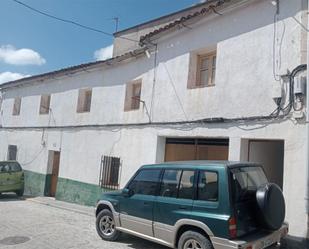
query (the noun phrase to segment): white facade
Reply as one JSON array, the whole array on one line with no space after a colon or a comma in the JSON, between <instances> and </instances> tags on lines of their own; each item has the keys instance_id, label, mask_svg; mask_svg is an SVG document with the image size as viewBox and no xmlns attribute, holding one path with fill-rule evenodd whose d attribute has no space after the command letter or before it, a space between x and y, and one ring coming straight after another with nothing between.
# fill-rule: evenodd
<instances>
[{"instance_id":1,"label":"white facade","mask_svg":"<svg viewBox=\"0 0 309 249\"><path fill-rule=\"evenodd\" d=\"M248 122L244 124L232 123L177 125L153 125L116 127L106 127L105 124L148 123L147 109L141 104L140 110L124 112L124 104L126 83L142 77L142 90L141 97L150 113L152 122L186 121L208 118L233 118L264 115L269 115L277 108L272 96L273 85L279 84L273 76L274 18L277 9L267 0L262 0L249 3L221 15L211 14L189 28L183 28L177 32L173 32L157 41L157 66L154 74L154 51L149 59L146 56L112 66L101 66L88 72L81 70L77 73L52 77L43 81L32 81L19 87L3 89L2 118L2 126L10 128L0 130L0 159L6 159L8 145L13 144L18 146L18 160L25 169L43 174L48 174L48 150L61 151L60 168L59 177L92 184L98 184L99 180L100 160L102 155L120 156L122 164L121 186L123 186L136 170L143 164L164 162L165 138L170 137L229 138L229 160L247 160L247 141L251 139L284 140L284 170L283 189L287 203L287 220L289 221L291 234L300 237L307 237L308 229L305 198L306 192L306 149L305 124L292 118L270 122ZM275 43L275 60L280 57L281 66L275 69L278 74L285 74L306 61L304 46L307 40L307 35L297 21L304 23L304 0L281 0L279 18ZM216 86L192 89L187 89L190 54L216 49L217 53ZM76 113L79 88L92 88L91 113ZM51 94L50 115L39 115L40 100L41 94ZM22 97L20 116L11 115L15 96ZM282 37L282 44L278 44L277 37Z\"/></svg>"}]
</instances>

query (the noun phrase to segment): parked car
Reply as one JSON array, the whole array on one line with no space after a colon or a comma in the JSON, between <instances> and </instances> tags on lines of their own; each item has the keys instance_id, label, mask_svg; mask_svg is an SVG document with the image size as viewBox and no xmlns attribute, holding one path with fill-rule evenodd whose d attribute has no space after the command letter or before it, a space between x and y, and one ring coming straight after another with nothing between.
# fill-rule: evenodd
<instances>
[{"instance_id":1,"label":"parked car","mask_svg":"<svg viewBox=\"0 0 309 249\"><path fill-rule=\"evenodd\" d=\"M206 161L196 161L192 162L179 162L154 165L147 165L140 168L128 183L122 191L104 193L96 205L96 228L99 236L104 240L113 241L117 239L121 232L128 233L172 248L187 249L222 249L226 248L251 249L262 249L278 244L283 236L288 234L288 225L284 223L285 213L285 202L281 189L275 184L269 183L261 165L249 163L213 162Z\"/></svg>"},{"instance_id":2,"label":"parked car","mask_svg":"<svg viewBox=\"0 0 309 249\"><path fill-rule=\"evenodd\" d=\"M19 163L15 161L2 161L4 162L0 162L0 194L1 194L5 192L14 192L19 196L23 196L24 190L24 173Z\"/></svg>"}]
</instances>

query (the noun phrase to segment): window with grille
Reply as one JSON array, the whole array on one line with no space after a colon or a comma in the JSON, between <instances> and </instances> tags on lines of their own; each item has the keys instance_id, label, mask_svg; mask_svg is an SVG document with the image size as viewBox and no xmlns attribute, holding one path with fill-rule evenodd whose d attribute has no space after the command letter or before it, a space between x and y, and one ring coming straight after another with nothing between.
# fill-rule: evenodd
<instances>
[{"instance_id":1,"label":"window with grille","mask_svg":"<svg viewBox=\"0 0 309 249\"><path fill-rule=\"evenodd\" d=\"M20 115L21 103L21 97L15 97L14 101L13 110L12 114L15 116L16 116Z\"/></svg>"},{"instance_id":2,"label":"window with grille","mask_svg":"<svg viewBox=\"0 0 309 249\"><path fill-rule=\"evenodd\" d=\"M7 160L16 160L17 158L17 146L15 145L9 145L8 147Z\"/></svg>"},{"instance_id":3,"label":"window with grille","mask_svg":"<svg viewBox=\"0 0 309 249\"><path fill-rule=\"evenodd\" d=\"M90 112L91 106L92 93L92 89L80 89L79 91L77 107L77 112L80 113L86 112Z\"/></svg>"},{"instance_id":4,"label":"window with grille","mask_svg":"<svg viewBox=\"0 0 309 249\"><path fill-rule=\"evenodd\" d=\"M42 114L49 114L50 109L50 105L51 95L42 95L41 98L40 106L40 110L39 113Z\"/></svg>"},{"instance_id":5,"label":"window with grille","mask_svg":"<svg viewBox=\"0 0 309 249\"><path fill-rule=\"evenodd\" d=\"M110 189L119 189L120 182L121 168L121 162L120 158L116 157L104 156L103 155L101 159L100 176L100 181L99 185L103 188Z\"/></svg>"},{"instance_id":6,"label":"window with grille","mask_svg":"<svg viewBox=\"0 0 309 249\"><path fill-rule=\"evenodd\" d=\"M126 89L126 93L124 110L126 111L137 110L140 108L141 96L142 84L142 80L140 79L138 80L136 80L127 84Z\"/></svg>"}]
</instances>

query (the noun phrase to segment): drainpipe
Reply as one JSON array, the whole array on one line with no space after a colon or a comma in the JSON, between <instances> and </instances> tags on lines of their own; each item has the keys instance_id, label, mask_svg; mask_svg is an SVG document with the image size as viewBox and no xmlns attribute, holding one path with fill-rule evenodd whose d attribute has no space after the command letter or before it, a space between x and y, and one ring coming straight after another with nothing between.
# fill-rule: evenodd
<instances>
[{"instance_id":1,"label":"drainpipe","mask_svg":"<svg viewBox=\"0 0 309 249\"><path fill-rule=\"evenodd\" d=\"M307 75L306 94L306 135L307 139L306 152L306 157L307 175L307 182L306 201L307 205L306 203L307 214L309 215L309 83L309 68L307 68ZM309 67L309 38L307 34L307 64ZM309 0L308 0L307 10L307 14L308 16L309 8ZM307 29L309 26L309 18L307 18Z\"/></svg>"}]
</instances>

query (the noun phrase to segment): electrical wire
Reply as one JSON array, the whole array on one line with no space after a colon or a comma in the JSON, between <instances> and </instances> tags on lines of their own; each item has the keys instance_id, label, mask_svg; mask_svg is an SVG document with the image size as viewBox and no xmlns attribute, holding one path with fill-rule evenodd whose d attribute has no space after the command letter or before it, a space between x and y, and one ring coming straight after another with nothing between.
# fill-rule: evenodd
<instances>
[{"instance_id":1,"label":"electrical wire","mask_svg":"<svg viewBox=\"0 0 309 249\"><path fill-rule=\"evenodd\" d=\"M18 0L10 0L20 5L37 13L45 16L59 21L77 26L81 28L95 32L100 33L105 35L114 37L115 36L111 33L106 32L102 30L85 25L71 20L58 17L47 13L37 9L33 7ZM138 41L130 38L124 37L117 37L117 38L126 40L134 42L140 42Z\"/></svg>"}]
</instances>

